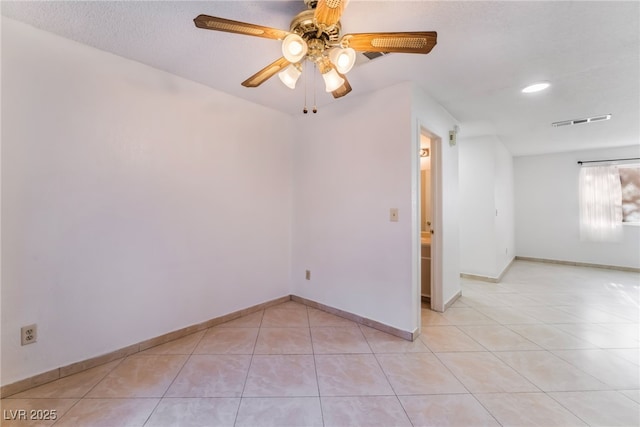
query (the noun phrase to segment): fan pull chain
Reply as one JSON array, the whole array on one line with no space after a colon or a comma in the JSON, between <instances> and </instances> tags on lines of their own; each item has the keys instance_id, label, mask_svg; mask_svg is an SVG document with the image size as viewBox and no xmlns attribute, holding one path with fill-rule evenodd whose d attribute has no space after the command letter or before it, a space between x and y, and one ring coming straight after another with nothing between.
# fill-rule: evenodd
<instances>
[{"instance_id":1,"label":"fan pull chain","mask_svg":"<svg viewBox=\"0 0 640 427\"><path fill-rule=\"evenodd\" d=\"M303 113L306 114L308 113L307 104L307 92L308 88L306 76L307 72L306 71L306 67L304 61L303 62L303 68L302 72L303 76L304 94L304 102Z\"/></svg>"},{"instance_id":2,"label":"fan pull chain","mask_svg":"<svg viewBox=\"0 0 640 427\"><path fill-rule=\"evenodd\" d=\"M302 74L303 72L304 96L304 102L303 113L308 115L307 100L307 93L308 87L306 75L306 67L307 66L303 65L303 69ZM317 113L316 94L316 72L317 70L316 65L314 62L313 75L313 83L312 81L313 89L313 106L312 110L314 114Z\"/></svg>"},{"instance_id":3,"label":"fan pull chain","mask_svg":"<svg viewBox=\"0 0 640 427\"><path fill-rule=\"evenodd\" d=\"M316 98L316 79L317 69L315 61L314 63L313 83L313 110L312 110L314 114L317 113Z\"/></svg>"}]
</instances>

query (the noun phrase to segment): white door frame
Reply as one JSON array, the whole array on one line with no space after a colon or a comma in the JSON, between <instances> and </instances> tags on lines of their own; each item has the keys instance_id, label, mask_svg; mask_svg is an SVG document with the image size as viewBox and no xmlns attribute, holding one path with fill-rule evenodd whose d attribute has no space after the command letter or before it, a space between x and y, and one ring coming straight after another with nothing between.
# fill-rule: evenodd
<instances>
[{"instance_id":1,"label":"white door frame","mask_svg":"<svg viewBox=\"0 0 640 427\"><path fill-rule=\"evenodd\" d=\"M431 193L432 227L433 233L431 237L431 309L440 312L444 311L442 276L443 269L442 262L442 186L442 138L432 132L423 124L418 121L412 156L413 172L412 181L412 205L414 209L411 226L413 243L412 260L414 283L412 287L416 304L418 324L418 332L421 328L421 244L420 240L421 224L420 200L422 192L420 174L420 139L422 134L431 139L430 159L431 163Z\"/></svg>"}]
</instances>

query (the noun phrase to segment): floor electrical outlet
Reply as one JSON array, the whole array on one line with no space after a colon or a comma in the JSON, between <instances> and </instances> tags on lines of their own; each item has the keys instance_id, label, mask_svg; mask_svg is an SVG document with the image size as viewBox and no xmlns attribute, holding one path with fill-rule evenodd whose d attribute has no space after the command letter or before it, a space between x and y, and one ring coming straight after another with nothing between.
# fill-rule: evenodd
<instances>
[{"instance_id":1,"label":"floor electrical outlet","mask_svg":"<svg viewBox=\"0 0 640 427\"><path fill-rule=\"evenodd\" d=\"M31 325L25 326L21 328L21 345L23 346L29 344L35 343L37 340L37 327L36 323Z\"/></svg>"}]
</instances>

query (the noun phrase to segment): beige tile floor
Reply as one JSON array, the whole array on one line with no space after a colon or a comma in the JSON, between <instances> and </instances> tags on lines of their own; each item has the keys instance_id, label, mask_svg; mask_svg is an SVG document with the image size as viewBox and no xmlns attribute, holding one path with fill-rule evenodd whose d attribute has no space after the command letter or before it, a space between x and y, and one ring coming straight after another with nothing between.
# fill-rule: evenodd
<instances>
[{"instance_id":1,"label":"beige tile floor","mask_svg":"<svg viewBox=\"0 0 640 427\"><path fill-rule=\"evenodd\" d=\"M412 343L292 301L4 399L1 409L56 409L58 420L33 424L4 420L1 425L112 426L529 426L640 426L640 375L639 332L640 274L518 261L499 285L462 279L463 295L444 315L422 308L422 336Z\"/></svg>"}]
</instances>

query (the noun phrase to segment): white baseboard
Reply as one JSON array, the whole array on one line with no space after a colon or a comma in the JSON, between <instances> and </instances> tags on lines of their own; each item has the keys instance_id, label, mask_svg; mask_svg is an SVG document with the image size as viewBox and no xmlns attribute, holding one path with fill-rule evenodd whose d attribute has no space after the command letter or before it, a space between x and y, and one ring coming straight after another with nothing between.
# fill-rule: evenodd
<instances>
[{"instance_id":1,"label":"white baseboard","mask_svg":"<svg viewBox=\"0 0 640 427\"><path fill-rule=\"evenodd\" d=\"M512 265L513 263L519 257L513 257L507 264L500 273L497 277L486 276L466 273L460 273L460 277L493 283L499 283Z\"/></svg>"},{"instance_id":2,"label":"white baseboard","mask_svg":"<svg viewBox=\"0 0 640 427\"><path fill-rule=\"evenodd\" d=\"M462 291L458 291L453 297L449 299L449 300L445 305L445 311L453 305L456 301L458 299L462 296Z\"/></svg>"},{"instance_id":3,"label":"white baseboard","mask_svg":"<svg viewBox=\"0 0 640 427\"><path fill-rule=\"evenodd\" d=\"M348 319L353 321L410 341L417 339L418 329L411 331L406 331L366 318L294 295L287 295L215 318L152 338L105 354L80 361L23 379L0 387L0 399L92 368L143 351L147 349L191 334L275 305L292 300Z\"/></svg>"},{"instance_id":4,"label":"white baseboard","mask_svg":"<svg viewBox=\"0 0 640 427\"><path fill-rule=\"evenodd\" d=\"M640 268L610 265L590 263L579 262L559 260L541 258L529 257L516 256L515 259L517 260L533 262L556 264L565 265L585 267L598 268L614 270L633 272L640 272Z\"/></svg>"}]
</instances>

